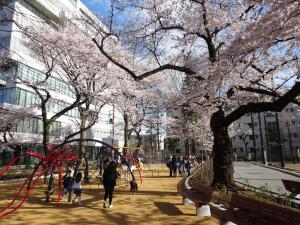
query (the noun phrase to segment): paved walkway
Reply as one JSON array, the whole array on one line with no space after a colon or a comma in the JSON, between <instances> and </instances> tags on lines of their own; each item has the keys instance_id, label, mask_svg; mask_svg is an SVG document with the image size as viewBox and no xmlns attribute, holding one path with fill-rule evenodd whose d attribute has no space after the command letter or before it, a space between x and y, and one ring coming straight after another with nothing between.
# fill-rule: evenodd
<instances>
[{"instance_id":1,"label":"paved walkway","mask_svg":"<svg viewBox=\"0 0 300 225\"><path fill-rule=\"evenodd\" d=\"M214 225L218 224L218 220L211 218L195 217L195 206L181 206L182 198L178 193L176 187L179 178L172 178L168 177L166 172L161 171L159 177L150 177L151 173L145 173L143 184L139 184L139 191L137 195L129 195L129 187L123 187L116 190L115 197L113 201L114 208L110 209L106 209L102 208L102 202L103 190L97 190L97 185L92 185L92 191L89 190L89 185L84 187L82 206L77 207L67 204L65 200L59 205L58 203L46 203L42 200L43 192L35 190L33 194L27 202L19 210L0 221L0 224L11 225L61 225L70 224L75 225L80 224L84 225L109 224L118 224L125 225L129 224L138 225L143 224L164 225L168 224L193 225L199 224L204 225ZM6 184L0 184L0 208L2 208L9 198L10 200L16 191L15 183Z\"/></svg>"},{"instance_id":2,"label":"paved walkway","mask_svg":"<svg viewBox=\"0 0 300 225\"><path fill-rule=\"evenodd\" d=\"M253 186L258 187L262 186L266 184L270 187L272 191L281 193L286 191L283 185L281 180L284 179L300 181L300 178L298 177L286 174L279 171L255 165L249 162L236 162L234 165L234 179L237 181L248 184Z\"/></svg>"}]
</instances>

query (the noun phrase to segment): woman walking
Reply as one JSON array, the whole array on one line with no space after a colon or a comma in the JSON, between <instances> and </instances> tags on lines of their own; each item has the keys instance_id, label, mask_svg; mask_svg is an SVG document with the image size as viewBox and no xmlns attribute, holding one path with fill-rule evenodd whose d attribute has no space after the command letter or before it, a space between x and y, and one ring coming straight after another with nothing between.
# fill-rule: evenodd
<instances>
[{"instance_id":1,"label":"woman walking","mask_svg":"<svg viewBox=\"0 0 300 225\"><path fill-rule=\"evenodd\" d=\"M74 193L74 197L72 201L73 204L75 204L77 197L78 199L78 200L77 204L80 205L81 203L81 194L82 190L81 185L82 177L82 173L80 172L78 172L75 178L75 180L73 186Z\"/></svg>"},{"instance_id":2,"label":"woman walking","mask_svg":"<svg viewBox=\"0 0 300 225\"><path fill-rule=\"evenodd\" d=\"M106 201L108 197L109 199L109 208L111 208L113 207L112 203L114 188L116 184L117 174L116 167L116 163L113 161L111 161L107 167L105 169L103 175L103 184L105 192L104 197L103 203L103 207L106 208Z\"/></svg>"}]
</instances>

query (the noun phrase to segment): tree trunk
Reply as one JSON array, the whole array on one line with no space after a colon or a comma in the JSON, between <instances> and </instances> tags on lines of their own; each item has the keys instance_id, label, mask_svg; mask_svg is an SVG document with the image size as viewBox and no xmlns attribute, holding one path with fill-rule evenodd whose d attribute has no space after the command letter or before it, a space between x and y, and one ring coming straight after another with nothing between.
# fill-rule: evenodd
<instances>
[{"instance_id":1,"label":"tree trunk","mask_svg":"<svg viewBox=\"0 0 300 225\"><path fill-rule=\"evenodd\" d=\"M48 154L49 136L49 128L50 126L47 120L43 118L43 147L45 155L47 156ZM46 172L44 176L44 184L46 184L47 180L48 172ZM47 165L50 166L50 165L51 164Z\"/></svg>"},{"instance_id":2,"label":"tree trunk","mask_svg":"<svg viewBox=\"0 0 300 225\"><path fill-rule=\"evenodd\" d=\"M225 186L231 189L235 189L236 187L233 178L233 174L234 170L233 165L233 152L231 140L228 133L228 128L225 124L224 110L220 109L212 115L210 123L212 131L214 136L213 155L213 170L214 172L212 184L213 187L220 187Z\"/></svg>"},{"instance_id":3,"label":"tree trunk","mask_svg":"<svg viewBox=\"0 0 300 225\"><path fill-rule=\"evenodd\" d=\"M189 140L188 137L185 141L185 155L188 156L190 155L190 149Z\"/></svg>"},{"instance_id":4,"label":"tree trunk","mask_svg":"<svg viewBox=\"0 0 300 225\"><path fill-rule=\"evenodd\" d=\"M85 162L86 166L85 164L84 177L84 182L86 183L90 183L89 174L89 170L88 159L86 154L84 154L84 158Z\"/></svg>"},{"instance_id":5,"label":"tree trunk","mask_svg":"<svg viewBox=\"0 0 300 225\"><path fill-rule=\"evenodd\" d=\"M83 157L85 163L84 176L83 175L85 184L86 183L89 183L89 168L87 156L86 151L86 149L83 141L86 137L86 132L84 129L86 128L87 114L85 110L83 109L79 109L81 110L80 115L80 120L81 118L80 125L80 132L79 149L80 152Z\"/></svg>"},{"instance_id":6,"label":"tree trunk","mask_svg":"<svg viewBox=\"0 0 300 225\"><path fill-rule=\"evenodd\" d=\"M124 147L128 147L129 131L129 127L128 129L129 123L129 119L127 114L125 112L123 116L124 120Z\"/></svg>"},{"instance_id":7,"label":"tree trunk","mask_svg":"<svg viewBox=\"0 0 300 225\"><path fill-rule=\"evenodd\" d=\"M142 139L140 133L136 132L138 133L136 133L138 141L137 147L140 148L141 147Z\"/></svg>"},{"instance_id":8,"label":"tree trunk","mask_svg":"<svg viewBox=\"0 0 300 225\"><path fill-rule=\"evenodd\" d=\"M55 169L55 165L52 165L52 166L50 174L49 182L46 194L46 202L50 202L50 196L53 194L54 180L53 174Z\"/></svg>"}]
</instances>

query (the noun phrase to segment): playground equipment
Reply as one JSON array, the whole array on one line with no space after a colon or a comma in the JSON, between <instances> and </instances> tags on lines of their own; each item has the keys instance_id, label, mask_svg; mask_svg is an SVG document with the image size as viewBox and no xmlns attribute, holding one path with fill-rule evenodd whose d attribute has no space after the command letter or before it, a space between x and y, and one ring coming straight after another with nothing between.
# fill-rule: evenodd
<instances>
[{"instance_id":1,"label":"playground equipment","mask_svg":"<svg viewBox=\"0 0 300 225\"><path fill-rule=\"evenodd\" d=\"M129 168L131 172L135 172L133 171L136 170L138 171L141 183L142 183L142 176L143 164L139 156L141 156L141 152L142 154L143 152L142 148L130 147L128 147L114 146L115 149L121 149L121 152L125 160L131 164L130 168Z\"/></svg>"},{"instance_id":2,"label":"playground equipment","mask_svg":"<svg viewBox=\"0 0 300 225\"><path fill-rule=\"evenodd\" d=\"M74 161L79 161L79 149L74 147L71 143L77 143L81 140L77 139L73 139L56 146L52 144L49 144L46 151L45 150L46 154L41 154L34 151L28 151L12 160L0 173L0 179L10 167L22 157L26 156L30 156L35 158L39 160L31 175L21 184L17 192L12 200L2 209L0 209L0 219L14 212L22 206L22 205L27 199L29 197L38 181L44 176L48 174L53 174L57 168L58 174L58 203L61 199L62 175L63 166L66 166L69 162ZM127 166L132 177L134 180L134 174L130 169L130 165L124 157L119 153L117 149L101 141L94 139L84 139L83 142L94 142L99 143L113 151L116 155L120 157ZM54 192L50 184L48 189L45 193L49 195ZM14 203L19 199L19 203L16 203L16 207L13 207ZM24 187L27 183L27 189ZM21 197L22 193L25 196Z\"/></svg>"}]
</instances>

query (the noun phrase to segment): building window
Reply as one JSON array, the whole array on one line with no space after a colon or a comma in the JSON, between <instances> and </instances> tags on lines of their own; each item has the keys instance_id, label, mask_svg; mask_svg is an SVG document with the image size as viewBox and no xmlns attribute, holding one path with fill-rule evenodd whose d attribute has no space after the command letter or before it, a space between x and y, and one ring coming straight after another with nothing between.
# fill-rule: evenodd
<instances>
[{"instance_id":1,"label":"building window","mask_svg":"<svg viewBox=\"0 0 300 225\"><path fill-rule=\"evenodd\" d=\"M295 121L291 121L291 124L294 125L297 123Z\"/></svg>"},{"instance_id":2,"label":"building window","mask_svg":"<svg viewBox=\"0 0 300 225\"><path fill-rule=\"evenodd\" d=\"M296 138L298 137L298 134L297 133L293 133L293 137Z\"/></svg>"},{"instance_id":3,"label":"building window","mask_svg":"<svg viewBox=\"0 0 300 225\"><path fill-rule=\"evenodd\" d=\"M0 102L1 104L6 103L23 106L28 108L32 107L36 107L40 104L40 100L36 93L25 90L18 88L10 88L8 89L1 89L0 92ZM61 101L55 100L53 100L48 103L47 108L49 112L51 112L56 113L60 111L64 108L69 106L70 104ZM81 117L80 116L78 108L74 108L66 113L66 115L77 118Z\"/></svg>"},{"instance_id":4,"label":"building window","mask_svg":"<svg viewBox=\"0 0 300 225\"><path fill-rule=\"evenodd\" d=\"M240 148L240 152L243 152L244 149L242 148Z\"/></svg>"},{"instance_id":5,"label":"building window","mask_svg":"<svg viewBox=\"0 0 300 225\"><path fill-rule=\"evenodd\" d=\"M21 120L17 123L17 127L16 131L19 133L25 133L38 134L42 134L43 132L43 125L42 121L36 118L31 118L33 119L27 119ZM55 121L50 127L50 134L52 135L59 136L61 131L61 122Z\"/></svg>"},{"instance_id":6,"label":"building window","mask_svg":"<svg viewBox=\"0 0 300 225\"><path fill-rule=\"evenodd\" d=\"M26 81L32 83L39 82L43 81L46 77L46 74L40 71L23 64L19 63L18 66L17 73L17 77L21 80ZM64 81L55 77L51 76L47 79L46 83L50 88L51 89L62 94L67 95L70 97L75 98L74 89L70 86Z\"/></svg>"}]
</instances>

